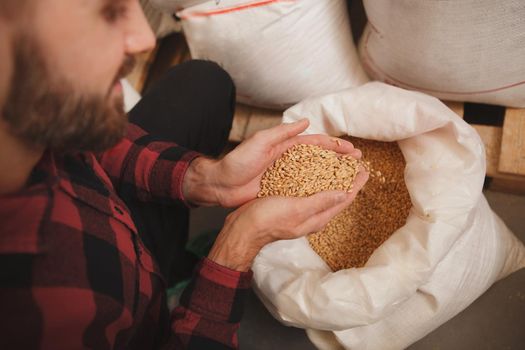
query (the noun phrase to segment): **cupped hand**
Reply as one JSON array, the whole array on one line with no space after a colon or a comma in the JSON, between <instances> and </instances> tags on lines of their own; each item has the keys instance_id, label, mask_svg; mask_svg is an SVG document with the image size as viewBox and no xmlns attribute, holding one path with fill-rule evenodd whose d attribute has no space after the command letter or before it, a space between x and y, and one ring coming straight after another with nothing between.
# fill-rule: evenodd
<instances>
[{"instance_id":1,"label":"cupped hand","mask_svg":"<svg viewBox=\"0 0 525 350\"><path fill-rule=\"evenodd\" d=\"M208 258L222 265L235 270L244 271L248 270L259 251L267 244L277 240L297 238L315 232L322 230L329 221L351 203L368 179L368 173L363 171L358 174L355 180L352 192L334 191L324 191L308 197L268 197L252 200L239 208L227 217L225 224L209 254Z\"/></svg>"},{"instance_id":2,"label":"cupped hand","mask_svg":"<svg viewBox=\"0 0 525 350\"><path fill-rule=\"evenodd\" d=\"M306 118L293 123L281 125L258 132L241 144L221 160L215 163L211 177L215 190L215 195L219 204L224 207L235 207L243 204L255 198L260 189L260 181L264 172L288 149L297 144L308 144L317 145L325 149L329 149L341 154L348 154L358 159L361 157L361 152L353 147L350 142L325 135L298 135L307 129L309 122Z\"/></svg>"}]
</instances>

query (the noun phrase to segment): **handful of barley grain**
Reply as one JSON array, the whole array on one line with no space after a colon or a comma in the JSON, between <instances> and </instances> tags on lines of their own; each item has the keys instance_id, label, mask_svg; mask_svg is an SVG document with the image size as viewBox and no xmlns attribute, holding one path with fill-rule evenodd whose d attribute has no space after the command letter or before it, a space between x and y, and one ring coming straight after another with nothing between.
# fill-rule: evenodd
<instances>
[{"instance_id":1,"label":"handful of barley grain","mask_svg":"<svg viewBox=\"0 0 525 350\"><path fill-rule=\"evenodd\" d=\"M405 161L397 143L373 141L355 138L348 138L355 146L363 152L363 160L358 160L346 155L341 155L314 145L297 145L291 148L266 171L262 178L259 197L276 195L287 196L309 196L324 190L340 190L351 191L353 183L361 165L370 172L370 179L357 196L353 203L330 221L323 230L309 236L308 241L316 253L335 271L364 265L375 249L383 243L394 232L405 224L411 205L410 197L404 181L404 173Z\"/></svg>"},{"instance_id":2,"label":"handful of barley grain","mask_svg":"<svg viewBox=\"0 0 525 350\"><path fill-rule=\"evenodd\" d=\"M289 196L300 197L309 196L324 190L341 190L350 191L354 180L358 172L359 161L349 156L340 156L336 152L323 149L320 146L301 144L294 146L285 152L264 174L261 181L261 189L258 195L260 197L279 195L280 196Z\"/></svg>"}]
</instances>

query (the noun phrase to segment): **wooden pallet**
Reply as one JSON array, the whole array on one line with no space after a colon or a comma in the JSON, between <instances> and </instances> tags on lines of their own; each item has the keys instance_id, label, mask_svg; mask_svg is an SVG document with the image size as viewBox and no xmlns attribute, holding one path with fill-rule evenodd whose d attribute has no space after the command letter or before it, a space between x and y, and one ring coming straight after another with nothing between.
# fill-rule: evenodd
<instances>
[{"instance_id":1,"label":"wooden pallet","mask_svg":"<svg viewBox=\"0 0 525 350\"><path fill-rule=\"evenodd\" d=\"M275 126L281 124L282 115L282 111L277 111L254 107L241 104L237 104L232 127L229 137L230 142L240 142L253 135L257 131L270 128Z\"/></svg>"},{"instance_id":2,"label":"wooden pallet","mask_svg":"<svg viewBox=\"0 0 525 350\"><path fill-rule=\"evenodd\" d=\"M506 108L504 118L503 126L498 126L475 124L471 124L476 130L480 136L485 146L487 161L487 175L490 179L490 188L494 190L516 193L525 194L525 109ZM464 114L464 104L459 102L445 102L447 106L463 118Z\"/></svg>"}]
</instances>

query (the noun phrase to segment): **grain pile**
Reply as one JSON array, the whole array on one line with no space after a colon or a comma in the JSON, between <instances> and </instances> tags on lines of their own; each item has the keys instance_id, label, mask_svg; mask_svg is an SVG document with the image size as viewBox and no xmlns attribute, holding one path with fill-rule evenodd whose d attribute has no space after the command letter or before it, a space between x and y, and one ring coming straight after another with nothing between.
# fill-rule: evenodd
<instances>
[{"instance_id":1,"label":"grain pile","mask_svg":"<svg viewBox=\"0 0 525 350\"><path fill-rule=\"evenodd\" d=\"M370 171L370 179L351 205L330 221L324 230L309 236L308 241L316 253L335 271L364 265L375 249L383 243L392 233L405 224L411 205L410 197L404 181L405 160L396 142L389 143L352 138L347 138L364 153L362 160L358 161L348 156L338 156L335 152L324 150L317 146L301 145L295 146L289 150L262 176L260 196L276 195L295 196L306 196L328 189L350 190L359 166L362 165Z\"/></svg>"},{"instance_id":2,"label":"grain pile","mask_svg":"<svg viewBox=\"0 0 525 350\"><path fill-rule=\"evenodd\" d=\"M260 197L280 195L281 196L289 196L300 197L309 196L324 190L341 190L350 191L357 173L360 162L349 156L339 156L336 152L323 149L319 146L302 144L294 146L283 154L265 173L261 181L261 189L258 195Z\"/></svg>"}]
</instances>

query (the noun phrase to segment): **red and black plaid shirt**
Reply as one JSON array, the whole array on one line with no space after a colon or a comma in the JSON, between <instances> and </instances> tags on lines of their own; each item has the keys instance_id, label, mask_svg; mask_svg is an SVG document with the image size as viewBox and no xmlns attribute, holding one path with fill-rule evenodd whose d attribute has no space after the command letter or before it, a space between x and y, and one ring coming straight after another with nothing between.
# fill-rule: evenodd
<instances>
[{"instance_id":1,"label":"red and black plaid shirt","mask_svg":"<svg viewBox=\"0 0 525 350\"><path fill-rule=\"evenodd\" d=\"M123 187L135 189L137 197L145 201L183 200L181 185L188 163L198 155L171 143L156 140L134 125L130 125L127 139L97 158L92 153L58 157L47 152L33 171L30 182L22 192L0 198L0 349L228 349L237 347L237 331L242 311L243 297L251 282L251 273L242 273L230 270L205 259L199 265L191 282L181 298L180 306L170 315L166 305L166 285L152 256L142 242L127 208L117 194Z\"/></svg>"}]
</instances>

